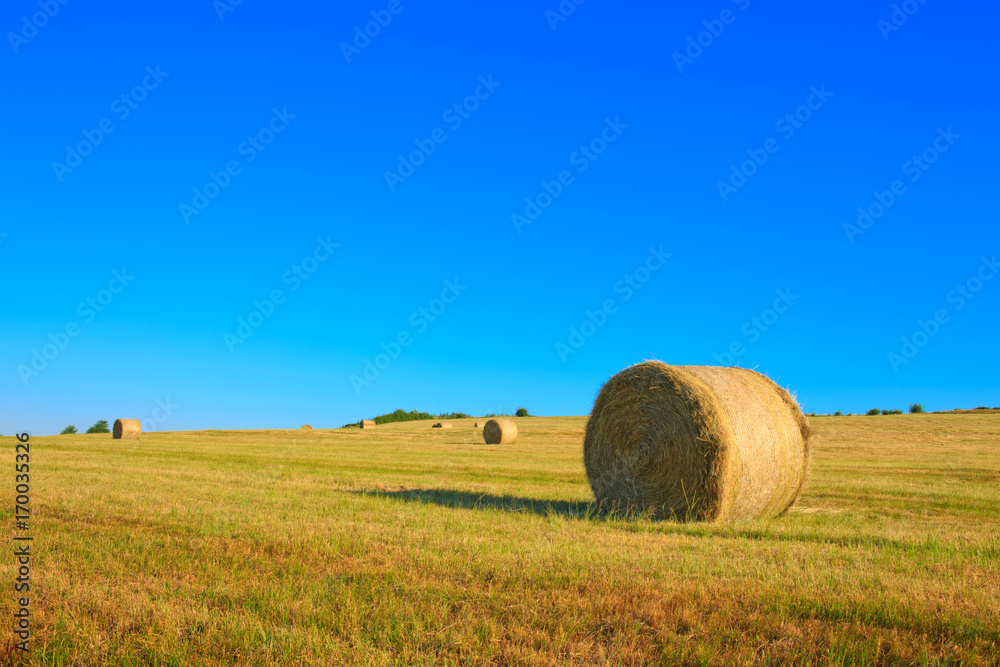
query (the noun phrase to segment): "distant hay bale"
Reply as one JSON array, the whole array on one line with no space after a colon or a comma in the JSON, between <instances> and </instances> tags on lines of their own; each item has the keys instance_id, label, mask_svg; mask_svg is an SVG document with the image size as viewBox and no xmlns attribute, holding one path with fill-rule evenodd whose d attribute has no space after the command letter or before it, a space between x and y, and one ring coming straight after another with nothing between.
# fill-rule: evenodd
<instances>
[{"instance_id":1,"label":"distant hay bale","mask_svg":"<svg viewBox=\"0 0 1000 667\"><path fill-rule=\"evenodd\" d=\"M597 502L605 507L626 507L649 513L653 517L711 521L753 519L782 515L795 501L805 480L809 458L809 425L794 398L765 376L748 369L701 366L670 366L658 361L646 361L623 370L608 380L598 395L586 427L584 443L584 465Z\"/></svg>"},{"instance_id":2,"label":"distant hay bale","mask_svg":"<svg viewBox=\"0 0 1000 667\"><path fill-rule=\"evenodd\" d=\"M446 422L440 422L433 424L432 428L452 428L452 426L450 422L444 421Z\"/></svg>"},{"instance_id":3,"label":"distant hay bale","mask_svg":"<svg viewBox=\"0 0 1000 667\"><path fill-rule=\"evenodd\" d=\"M475 422L474 425L474 427L478 428L480 426L479 422Z\"/></svg>"},{"instance_id":4,"label":"distant hay bale","mask_svg":"<svg viewBox=\"0 0 1000 667\"><path fill-rule=\"evenodd\" d=\"M113 439L136 440L140 438L141 432L141 425L139 420L135 419L116 419L113 428Z\"/></svg>"},{"instance_id":5,"label":"distant hay bale","mask_svg":"<svg viewBox=\"0 0 1000 667\"><path fill-rule=\"evenodd\" d=\"M360 428L364 429L367 428L374 428L376 424L374 420L362 420L360 424Z\"/></svg>"},{"instance_id":6,"label":"distant hay bale","mask_svg":"<svg viewBox=\"0 0 1000 667\"><path fill-rule=\"evenodd\" d=\"M310 425L306 424L301 427L301 430L313 430L313 427Z\"/></svg>"},{"instance_id":7,"label":"distant hay bale","mask_svg":"<svg viewBox=\"0 0 1000 667\"><path fill-rule=\"evenodd\" d=\"M485 423L483 430L484 441L488 444L512 444L517 441L518 433L518 429L516 424L513 420L505 419L491 419Z\"/></svg>"}]
</instances>

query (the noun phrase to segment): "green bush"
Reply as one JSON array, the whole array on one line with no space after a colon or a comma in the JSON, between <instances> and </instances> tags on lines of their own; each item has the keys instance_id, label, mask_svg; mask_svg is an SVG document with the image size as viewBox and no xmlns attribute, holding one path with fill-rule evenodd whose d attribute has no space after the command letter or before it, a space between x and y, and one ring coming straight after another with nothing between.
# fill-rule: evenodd
<instances>
[{"instance_id":1,"label":"green bush","mask_svg":"<svg viewBox=\"0 0 1000 667\"><path fill-rule=\"evenodd\" d=\"M73 425L68 425L61 431L60 435L74 434L78 434L77 428Z\"/></svg>"},{"instance_id":2,"label":"green bush","mask_svg":"<svg viewBox=\"0 0 1000 667\"><path fill-rule=\"evenodd\" d=\"M872 416L881 414L881 411L878 409L873 409L875 408L871 409L866 413L868 416Z\"/></svg>"},{"instance_id":3,"label":"green bush","mask_svg":"<svg viewBox=\"0 0 1000 667\"><path fill-rule=\"evenodd\" d=\"M834 414L834 416L843 416L843 415L840 411L836 411Z\"/></svg>"},{"instance_id":4,"label":"green bush","mask_svg":"<svg viewBox=\"0 0 1000 667\"><path fill-rule=\"evenodd\" d=\"M87 434L103 434L110 433L110 430L108 426L108 422L105 420L100 420L97 422L86 431Z\"/></svg>"},{"instance_id":5,"label":"green bush","mask_svg":"<svg viewBox=\"0 0 1000 667\"><path fill-rule=\"evenodd\" d=\"M527 409L523 407L519 407L516 411L515 415L518 417L525 417L529 416L529 414Z\"/></svg>"},{"instance_id":6,"label":"green bush","mask_svg":"<svg viewBox=\"0 0 1000 667\"><path fill-rule=\"evenodd\" d=\"M922 404L918 403L909 404L908 408L909 414L914 414L923 413L924 411Z\"/></svg>"}]
</instances>

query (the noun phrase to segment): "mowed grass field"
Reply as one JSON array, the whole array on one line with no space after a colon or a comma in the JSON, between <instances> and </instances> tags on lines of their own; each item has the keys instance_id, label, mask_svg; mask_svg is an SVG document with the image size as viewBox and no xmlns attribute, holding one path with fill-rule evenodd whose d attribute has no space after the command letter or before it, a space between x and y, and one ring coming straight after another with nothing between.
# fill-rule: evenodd
<instances>
[{"instance_id":1,"label":"mowed grass field","mask_svg":"<svg viewBox=\"0 0 1000 667\"><path fill-rule=\"evenodd\" d=\"M431 429L431 422L392 424L368 430L222 431L144 434L139 442L84 435L32 438L33 572L33 664L247 664L367 665L998 664L1000 657L1000 414L816 417L812 474L795 508L777 520L725 525L700 525L595 516L581 458L585 417L519 419L520 438L516 445L486 446L472 420L452 420L453 430ZM9 628L14 572L11 554L0 565L4 628ZM13 527L13 463L1 483L5 523ZM14 438L1 438L11 463Z\"/></svg>"}]
</instances>

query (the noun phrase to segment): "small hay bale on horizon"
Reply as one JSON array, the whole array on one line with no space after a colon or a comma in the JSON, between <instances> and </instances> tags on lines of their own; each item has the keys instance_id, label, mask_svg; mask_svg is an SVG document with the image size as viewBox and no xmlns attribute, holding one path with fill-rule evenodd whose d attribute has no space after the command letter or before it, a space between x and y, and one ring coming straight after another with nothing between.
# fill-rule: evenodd
<instances>
[{"instance_id":1,"label":"small hay bale on horizon","mask_svg":"<svg viewBox=\"0 0 1000 667\"><path fill-rule=\"evenodd\" d=\"M516 442L518 435L518 428L516 423L510 419L491 419L485 423L483 430L483 435L484 439L487 444L512 444Z\"/></svg>"},{"instance_id":2,"label":"small hay bale on horizon","mask_svg":"<svg viewBox=\"0 0 1000 667\"><path fill-rule=\"evenodd\" d=\"M597 502L607 509L622 508L636 509L657 518L705 521L740 520L780 516L794 503L804 483L808 469L810 428L794 397L765 376L749 369L703 366L670 366L660 361L647 361L625 369L608 380L599 392L585 430L583 463Z\"/></svg>"},{"instance_id":3,"label":"small hay bale on horizon","mask_svg":"<svg viewBox=\"0 0 1000 667\"><path fill-rule=\"evenodd\" d=\"M113 428L113 439L135 440L139 440L142 431L140 421L136 419L116 419Z\"/></svg>"},{"instance_id":4,"label":"small hay bale on horizon","mask_svg":"<svg viewBox=\"0 0 1000 667\"><path fill-rule=\"evenodd\" d=\"M440 422L436 423L431 427L434 428L452 428L452 424L450 422L444 421L446 422Z\"/></svg>"},{"instance_id":5,"label":"small hay bale on horizon","mask_svg":"<svg viewBox=\"0 0 1000 667\"><path fill-rule=\"evenodd\" d=\"M310 425L306 424L302 426L301 425L300 430L313 430L313 427Z\"/></svg>"},{"instance_id":6,"label":"small hay bale on horizon","mask_svg":"<svg viewBox=\"0 0 1000 667\"><path fill-rule=\"evenodd\" d=\"M359 425L361 429L374 428L376 425L374 420L362 420Z\"/></svg>"}]
</instances>

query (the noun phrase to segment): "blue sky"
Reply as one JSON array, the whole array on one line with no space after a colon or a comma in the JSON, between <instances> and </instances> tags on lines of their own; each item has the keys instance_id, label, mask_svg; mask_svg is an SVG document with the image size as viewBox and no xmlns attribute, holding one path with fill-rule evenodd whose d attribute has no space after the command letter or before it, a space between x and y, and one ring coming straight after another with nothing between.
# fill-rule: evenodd
<instances>
[{"instance_id":1,"label":"blue sky","mask_svg":"<svg viewBox=\"0 0 1000 667\"><path fill-rule=\"evenodd\" d=\"M662 4L549 1L482 4L410 1L281 4L262 0L145 3L14 0L2 10L6 196L0 243L6 285L0 329L0 434L22 429L41 434L129 415L156 429L331 427L398 408L485 414L525 406L538 415L586 414L601 383L623 367L652 357L676 364L736 364L759 369L796 393L807 412L852 411L922 402L927 409L1000 405L997 255L998 58L993 36L1000 9L989 3L767 3L751 0Z\"/></svg>"}]
</instances>

